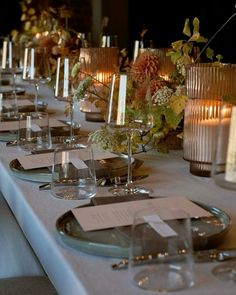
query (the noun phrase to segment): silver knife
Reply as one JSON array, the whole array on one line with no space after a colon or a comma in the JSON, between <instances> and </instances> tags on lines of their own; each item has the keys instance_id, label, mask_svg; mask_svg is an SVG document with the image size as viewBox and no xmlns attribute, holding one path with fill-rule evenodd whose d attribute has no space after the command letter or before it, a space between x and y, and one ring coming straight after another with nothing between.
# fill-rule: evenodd
<instances>
[{"instance_id":1,"label":"silver knife","mask_svg":"<svg viewBox=\"0 0 236 295\"><path fill-rule=\"evenodd\" d=\"M202 250L196 251L193 253L194 261L203 263L204 262L220 262L236 258L236 249L211 249L207 250ZM161 257L157 257L157 255L149 254L151 255L146 254L148 255L144 255L135 257L136 261L141 263L146 261L151 262L151 261L155 262L156 259ZM116 263L112 264L111 266L112 270L118 270L127 268L129 263L128 259L123 259ZM177 256L181 257L181 253Z\"/></svg>"},{"instance_id":2,"label":"silver knife","mask_svg":"<svg viewBox=\"0 0 236 295\"><path fill-rule=\"evenodd\" d=\"M196 262L210 262L215 261L219 262L227 260L236 258L236 249L234 248L230 248L232 249L214 249L195 251L194 254L194 258Z\"/></svg>"}]
</instances>

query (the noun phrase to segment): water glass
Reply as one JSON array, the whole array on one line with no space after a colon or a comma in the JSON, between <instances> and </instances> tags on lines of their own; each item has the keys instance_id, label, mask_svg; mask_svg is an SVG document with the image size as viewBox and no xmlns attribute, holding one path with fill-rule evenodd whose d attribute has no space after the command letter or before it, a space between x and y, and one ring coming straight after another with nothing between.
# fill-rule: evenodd
<instances>
[{"instance_id":1,"label":"water glass","mask_svg":"<svg viewBox=\"0 0 236 295\"><path fill-rule=\"evenodd\" d=\"M190 219L186 213L176 209L166 208L162 208L158 211L154 208L143 209L135 213L132 228L132 232L129 256L129 278L132 283L138 287L146 290L158 292L166 291L167 292L190 288L194 283L192 248L191 226Z\"/></svg>"},{"instance_id":2,"label":"water glass","mask_svg":"<svg viewBox=\"0 0 236 295\"><path fill-rule=\"evenodd\" d=\"M52 144L51 141L51 136L50 131L48 114L45 112L29 112L27 113L21 113L19 116L18 142L18 145L22 150L29 151L41 150L50 149Z\"/></svg>"},{"instance_id":3,"label":"water glass","mask_svg":"<svg viewBox=\"0 0 236 295\"><path fill-rule=\"evenodd\" d=\"M18 108L17 99L16 99L14 94L10 93L4 95L4 98L2 93L0 93L0 117L5 120L10 120L19 118L18 117Z\"/></svg>"},{"instance_id":4,"label":"water glass","mask_svg":"<svg viewBox=\"0 0 236 295\"><path fill-rule=\"evenodd\" d=\"M96 193L96 179L95 166L93 154L93 150L91 145L87 145L85 148L78 144L69 143L57 147L54 151L54 157L52 169L51 192L53 196L57 198L69 200L73 200L88 199L93 197Z\"/></svg>"}]
</instances>

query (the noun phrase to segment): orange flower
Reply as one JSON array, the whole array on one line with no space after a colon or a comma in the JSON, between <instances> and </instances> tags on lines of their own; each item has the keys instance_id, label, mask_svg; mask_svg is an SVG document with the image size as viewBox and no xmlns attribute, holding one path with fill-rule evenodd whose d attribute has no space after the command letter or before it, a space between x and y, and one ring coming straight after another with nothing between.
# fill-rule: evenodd
<instances>
[{"instance_id":1,"label":"orange flower","mask_svg":"<svg viewBox=\"0 0 236 295\"><path fill-rule=\"evenodd\" d=\"M156 53L150 50L147 50L140 54L136 60L132 65L130 70L133 76L134 80L138 82L138 83L142 83L146 78L147 74L149 75L150 80L155 79L157 78L159 69L160 69L159 58Z\"/></svg>"}]
</instances>

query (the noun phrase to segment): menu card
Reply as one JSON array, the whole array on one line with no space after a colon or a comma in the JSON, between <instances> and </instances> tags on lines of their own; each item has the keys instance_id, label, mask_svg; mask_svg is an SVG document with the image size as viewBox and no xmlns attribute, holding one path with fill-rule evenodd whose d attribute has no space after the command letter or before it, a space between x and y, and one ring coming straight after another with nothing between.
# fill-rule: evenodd
<instances>
[{"instance_id":1,"label":"menu card","mask_svg":"<svg viewBox=\"0 0 236 295\"><path fill-rule=\"evenodd\" d=\"M72 212L84 231L98 230L116 227L131 225L133 221L133 217L135 212L142 209L149 208L155 209L155 211L162 220L169 220L179 218L183 218L184 216L170 214L174 211L162 210L168 208L180 209L175 212L183 212L183 215L187 213L189 217L207 217L212 216L212 214L191 201L184 197L163 197L161 198L153 198L142 200L117 203L96 206L86 207L80 207L72 209Z\"/></svg>"},{"instance_id":2,"label":"menu card","mask_svg":"<svg viewBox=\"0 0 236 295\"><path fill-rule=\"evenodd\" d=\"M25 170L32 169L47 167L48 167L52 166L53 162L53 152L48 152L50 153L34 154L19 156L17 159ZM94 160L98 160L117 157L117 155L113 153L100 151L95 149L94 154ZM80 152L80 157L83 159L83 151L86 149L81 149ZM84 160L88 160L86 159L84 159Z\"/></svg>"}]
</instances>

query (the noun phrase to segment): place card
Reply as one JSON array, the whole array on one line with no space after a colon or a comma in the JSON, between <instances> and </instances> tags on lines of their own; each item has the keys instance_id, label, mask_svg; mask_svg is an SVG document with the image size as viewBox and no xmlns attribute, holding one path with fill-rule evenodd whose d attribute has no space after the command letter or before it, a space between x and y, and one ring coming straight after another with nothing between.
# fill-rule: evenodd
<instances>
[{"instance_id":1,"label":"place card","mask_svg":"<svg viewBox=\"0 0 236 295\"><path fill-rule=\"evenodd\" d=\"M52 127L64 127L69 125L59 119L53 118L49 118L49 126Z\"/></svg>"},{"instance_id":2,"label":"place card","mask_svg":"<svg viewBox=\"0 0 236 295\"><path fill-rule=\"evenodd\" d=\"M52 166L53 162L53 151L52 151L47 153L47 152L39 154L33 154L21 156L20 155L17 159L21 165L25 170L34 169ZM117 157L117 155L112 153L95 150L94 153L94 160L101 160L107 158L113 158ZM85 160L83 161L87 160L84 156L88 154L84 151L87 149L82 149L79 151L80 157L80 159ZM78 166L78 163L76 161L75 166L79 167Z\"/></svg>"},{"instance_id":3,"label":"place card","mask_svg":"<svg viewBox=\"0 0 236 295\"><path fill-rule=\"evenodd\" d=\"M162 220L169 220L179 218L183 218L184 216L177 215L176 217L173 213L171 216L171 210L166 210L166 208L170 208L179 209L174 211L178 212L182 212L186 217L186 213L190 217L207 217L212 216L212 214L184 197L166 197L162 198L156 198L134 201L125 202L110 204L96 206L86 207L80 207L72 209L72 212L84 231L91 231L123 226L131 225L133 221L133 217L135 213L139 210L147 208L151 208L156 211L156 212Z\"/></svg>"},{"instance_id":4,"label":"place card","mask_svg":"<svg viewBox=\"0 0 236 295\"><path fill-rule=\"evenodd\" d=\"M17 159L21 165L25 170L34 169L53 166L52 165L53 163L53 159L54 155L53 152L48 152L50 153L35 154L37 155L31 154L33 155L27 155L18 157Z\"/></svg>"}]
</instances>

